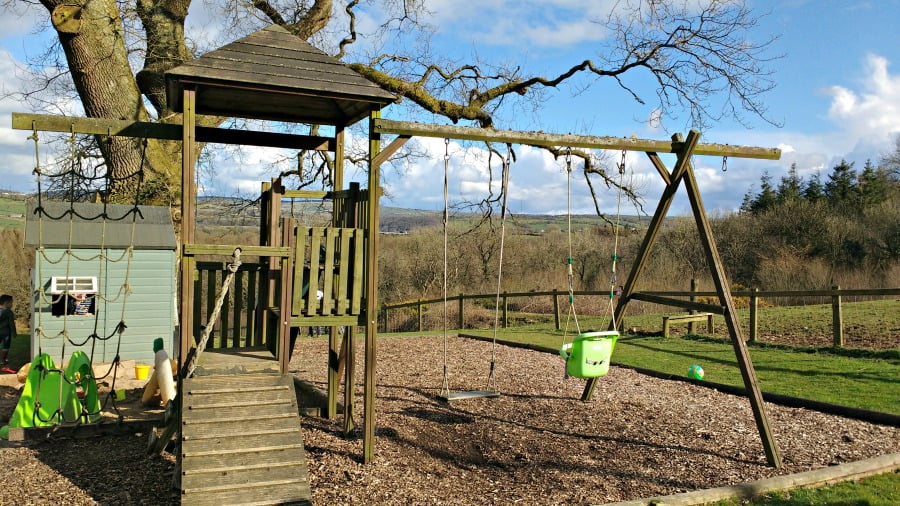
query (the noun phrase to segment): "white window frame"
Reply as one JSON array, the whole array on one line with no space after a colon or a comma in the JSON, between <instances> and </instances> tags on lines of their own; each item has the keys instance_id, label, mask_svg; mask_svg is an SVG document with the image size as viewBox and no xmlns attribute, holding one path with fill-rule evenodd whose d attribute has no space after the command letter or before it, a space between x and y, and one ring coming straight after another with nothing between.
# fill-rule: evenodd
<instances>
[{"instance_id":1,"label":"white window frame","mask_svg":"<svg viewBox=\"0 0 900 506\"><path fill-rule=\"evenodd\" d=\"M51 278L50 291L51 294L61 294L66 293L70 294L77 293L83 293L96 294L98 285L97 276L54 276Z\"/></svg>"}]
</instances>

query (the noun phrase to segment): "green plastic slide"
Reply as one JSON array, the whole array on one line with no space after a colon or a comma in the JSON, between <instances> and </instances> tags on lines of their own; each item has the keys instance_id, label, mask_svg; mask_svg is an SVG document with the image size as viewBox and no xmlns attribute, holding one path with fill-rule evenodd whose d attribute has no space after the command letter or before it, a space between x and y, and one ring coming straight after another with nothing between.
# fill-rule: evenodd
<instances>
[{"instance_id":1,"label":"green plastic slide","mask_svg":"<svg viewBox=\"0 0 900 506\"><path fill-rule=\"evenodd\" d=\"M0 438L8 439L10 427L36 427L57 425L61 423L73 423L79 420L83 423L93 422L100 418L100 403L97 385L87 355L79 351L73 354L64 375L69 381L63 380L51 357L46 354L38 355L32 362L21 396L8 425L0 428ZM82 404L90 415L82 416ZM83 400L78 395L79 388L83 393Z\"/></svg>"}]
</instances>

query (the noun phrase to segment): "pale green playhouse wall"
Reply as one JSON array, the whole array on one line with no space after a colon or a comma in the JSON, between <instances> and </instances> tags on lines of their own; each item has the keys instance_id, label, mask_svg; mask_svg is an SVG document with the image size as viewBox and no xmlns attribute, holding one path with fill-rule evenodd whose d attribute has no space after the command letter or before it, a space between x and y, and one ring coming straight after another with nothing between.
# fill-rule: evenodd
<instances>
[{"instance_id":1,"label":"pale green playhouse wall","mask_svg":"<svg viewBox=\"0 0 900 506\"><path fill-rule=\"evenodd\" d=\"M77 249L70 259L65 259L62 250L49 250L45 258L38 250L33 273L35 291L31 356L47 352L56 362L67 361L73 352L80 349L91 356L94 363L110 362L115 358L118 346L120 359L152 364L154 356L152 344L155 338L163 337L165 349L172 355L174 334L175 251L159 250L135 250L129 266L127 256L116 262L126 251L114 249L106 250L106 260L81 261L74 257L85 259L98 256L99 250ZM95 276L98 280L97 313L91 316L53 316L49 302L37 300L41 292L48 292L52 276ZM95 333L100 337L112 336L108 340L96 340L92 353L90 336ZM119 336L115 331L120 321L124 321L126 327L119 342ZM126 297L123 287L127 276L131 291ZM69 336L63 356L64 332ZM81 347L74 344L85 342Z\"/></svg>"}]
</instances>

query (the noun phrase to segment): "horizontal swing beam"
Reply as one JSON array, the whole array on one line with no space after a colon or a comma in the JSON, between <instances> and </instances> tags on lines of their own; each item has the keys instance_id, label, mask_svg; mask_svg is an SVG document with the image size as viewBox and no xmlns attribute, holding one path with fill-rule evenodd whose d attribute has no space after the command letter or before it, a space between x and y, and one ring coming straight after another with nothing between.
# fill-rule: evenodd
<instances>
[{"instance_id":1,"label":"horizontal swing beam","mask_svg":"<svg viewBox=\"0 0 900 506\"><path fill-rule=\"evenodd\" d=\"M499 130L471 127L415 123L379 119L374 121L375 132L381 134L396 134L402 136L416 136L529 145L534 146L621 150L662 153L677 153L683 151L684 142L651 140L635 138L588 136L568 134L555 134L540 132L528 132L509 130ZM693 154L700 155L776 160L781 158L781 149L721 144L697 144Z\"/></svg>"},{"instance_id":2,"label":"horizontal swing beam","mask_svg":"<svg viewBox=\"0 0 900 506\"><path fill-rule=\"evenodd\" d=\"M30 114L26 113L12 113L12 128L19 130L31 130L96 135L104 135L179 141L183 140L183 125L176 123L157 123L140 121ZM336 142L335 138L246 130L228 129L196 126L196 142L213 143L321 151L335 151Z\"/></svg>"}]
</instances>

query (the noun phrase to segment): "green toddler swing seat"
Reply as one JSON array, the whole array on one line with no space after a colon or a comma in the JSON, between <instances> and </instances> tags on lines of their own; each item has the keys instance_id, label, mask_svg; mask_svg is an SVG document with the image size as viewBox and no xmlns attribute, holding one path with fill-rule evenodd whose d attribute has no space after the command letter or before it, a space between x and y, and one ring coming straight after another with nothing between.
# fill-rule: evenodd
<instances>
[{"instance_id":1,"label":"green toddler swing seat","mask_svg":"<svg viewBox=\"0 0 900 506\"><path fill-rule=\"evenodd\" d=\"M581 333L573 339L573 342L564 344L560 349L560 354L566 361L566 371L568 376L579 378L595 378L603 376L608 373L612 353L619 335L619 331L598 331Z\"/></svg>"}]
</instances>

